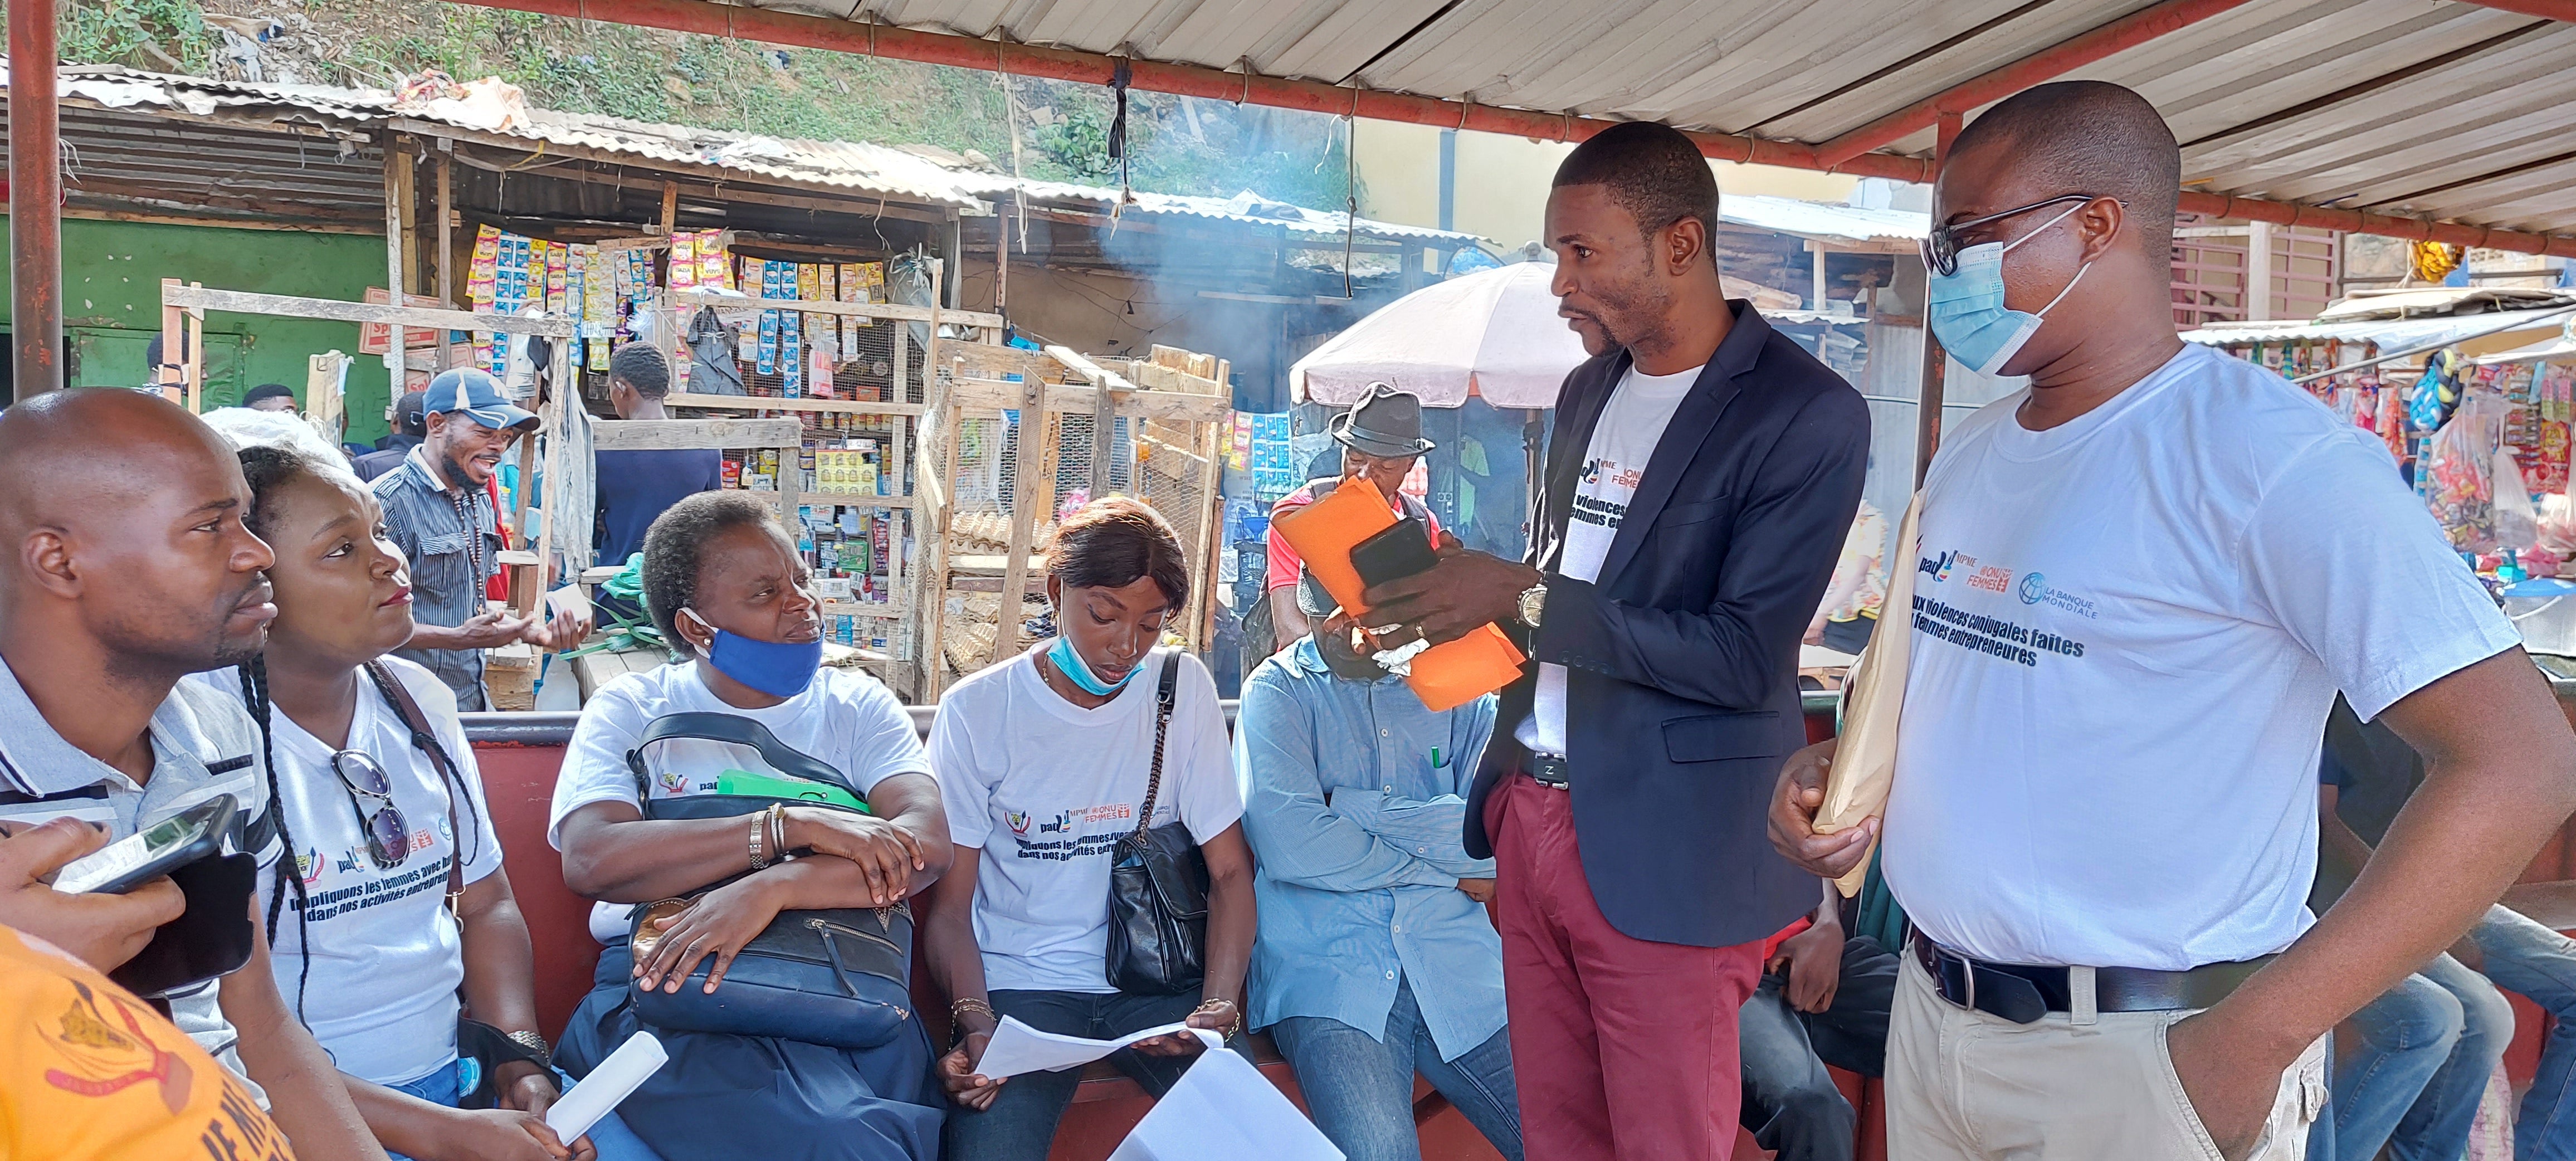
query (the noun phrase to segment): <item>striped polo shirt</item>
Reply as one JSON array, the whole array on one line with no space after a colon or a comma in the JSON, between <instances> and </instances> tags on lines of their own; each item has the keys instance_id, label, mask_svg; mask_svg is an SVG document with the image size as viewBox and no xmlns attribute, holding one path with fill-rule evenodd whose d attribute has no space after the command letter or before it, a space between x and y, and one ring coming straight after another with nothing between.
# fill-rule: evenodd
<instances>
[{"instance_id":1,"label":"striped polo shirt","mask_svg":"<svg viewBox=\"0 0 2576 1161\"><path fill-rule=\"evenodd\" d=\"M155 769L142 784L64 740L29 699L11 666L0 662L0 821L32 826L62 816L105 825L118 840L224 793L232 795L241 809L225 848L255 853L264 877L284 851L273 822L257 724L239 702L188 682L179 683L156 710L149 726ZM167 996L174 1022L227 1068L248 1080L234 1047L238 1036L217 1005L218 984L212 981Z\"/></svg>"}]
</instances>

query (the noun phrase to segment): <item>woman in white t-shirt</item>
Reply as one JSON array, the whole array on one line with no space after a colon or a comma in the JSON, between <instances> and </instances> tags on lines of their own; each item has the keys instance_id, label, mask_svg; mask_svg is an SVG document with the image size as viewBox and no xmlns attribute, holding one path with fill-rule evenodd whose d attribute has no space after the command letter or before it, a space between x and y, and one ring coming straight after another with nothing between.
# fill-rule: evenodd
<instances>
[{"instance_id":1,"label":"woman in white t-shirt","mask_svg":"<svg viewBox=\"0 0 2576 1161\"><path fill-rule=\"evenodd\" d=\"M930 1042L916 1018L877 1048L853 1049L784 1038L656 1028L639 1020L632 997L637 989L701 987L720 997L736 954L785 910L899 907L945 870L950 842L938 791L905 708L872 676L821 666L822 620L809 566L778 521L774 504L739 490L686 496L651 524L642 549L643 602L681 662L610 681L586 703L556 784L549 824L569 888L598 902L592 926L605 945L591 993L574 1012L561 1049L568 1068L584 1074L638 1029L655 1033L671 1059L619 1107L627 1125L664 1156L926 1161L937 1155L941 1108L929 1082ZM764 814L691 820L646 818L629 752L640 753L654 801L722 792L729 774L763 770L756 750L703 739L640 740L652 721L679 712L713 712L756 721L785 746L834 767L858 792L871 814L791 807L772 825ZM629 948L631 905L689 896L720 882L666 922L640 964Z\"/></svg>"},{"instance_id":2,"label":"woman in white t-shirt","mask_svg":"<svg viewBox=\"0 0 2576 1161\"><path fill-rule=\"evenodd\" d=\"M1239 823L1242 810L1214 680L1195 658L1181 657L1152 825L1181 821L1200 845L1210 873L1204 984L1194 991L1165 995L1128 994L1110 985L1105 956L1113 846L1138 828L1154 756L1159 664L1152 651L1190 591L1187 561L1168 523L1141 502L1113 497L1088 506L1061 525L1049 553L1047 590L1060 636L962 680L939 703L929 745L957 848L949 872L932 891L922 935L928 968L951 999L958 1044L938 1065L942 1082L959 1108L948 1118L948 1155L963 1161L1042 1161L1079 1081L1079 1069L991 1079L974 1072L1001 1017L1010 1016L1043 1031L1103 1040L1182 1021L1240 1039L1242 986L1255 933L1251 854ZM1201 1044L1194 1036L1173 1033L1109 1057L1156 1096L1176 1082Z\"/></svg>"},{"instance_id":3,"label":"woman in white t-shirt","mask_svg":"<svg viewBox=\"0 0 2576 1161\"><path fill-rule=\"evenodd\" d=\"M541 1117L559 1093L533 1002L531 940L515 901L453 694L425 668L384 655L412 637L414 625L407 563L385 536L375 497L339 463L281 447L254 445L239 452L252 497L247 523L276 553L269 575L278 611L260 658L189 679L241 698L260 723L287 858L261 890L280 990L338 1066L366 1125L396 1158L591 1158L651 1157L612 1119L566 1150ZM524 1049L524 1058L492 1063L458 1053L460 1014L497 1029ZM404 691L418 707L429 732L416 737L395 700ZM460 862L463 888L452 912L445 902L452 861ZM479 1089L499 1106L481 1111L455 1107Z\"/></svg>"}]
</instances>

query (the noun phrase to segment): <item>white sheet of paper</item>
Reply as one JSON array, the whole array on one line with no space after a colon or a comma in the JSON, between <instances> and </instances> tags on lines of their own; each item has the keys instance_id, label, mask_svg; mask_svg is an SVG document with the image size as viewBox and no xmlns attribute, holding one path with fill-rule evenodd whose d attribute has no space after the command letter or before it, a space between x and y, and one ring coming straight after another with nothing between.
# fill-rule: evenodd
<instances>
[{"instance_id":1,"label":"white sheet of paper","mask_svg":"<svg viewBox=\"0 0 2576 1161\"><path fill-rule=\"evenodd\" d=\"M666 1051L651 1033L638 1030L546 1110L545 1121L567 1145L582 1135L652 1075L667 1061Z\"/></svg>"},{"instance_id":2,"label":"white sheet of paper","mask_svg":"<svg viewBox=\"0 0 2576 1161\"><path fill-rule=\"evenodd\" d=\"M977 1074L997 1079L1037 1071L1059 1071L1084 1065L1139 1042L1183 1030L1186 1024L1174 1023L1147 1029L1114 1040L1100 1040L1043 1032L1007 1016L1002 1019L977 1066Z\"/></svg>"},{"instance_id":3,"label":"white sheet of paper","mask_svg":"<svg viewBox=\"0 0 2576 1161\"><path fill-rule=\"evenodd\" d=\"M1221 1158L1261 1158L1265 1161L1345 1161L1345 1156L1248 1060L1222 1048L1216 1037L1202 1030L1198 1033L1209 1048L1158 1101L1111 1156L1109 1161L1204 1161Z\"/></svg>"}]
</instances>

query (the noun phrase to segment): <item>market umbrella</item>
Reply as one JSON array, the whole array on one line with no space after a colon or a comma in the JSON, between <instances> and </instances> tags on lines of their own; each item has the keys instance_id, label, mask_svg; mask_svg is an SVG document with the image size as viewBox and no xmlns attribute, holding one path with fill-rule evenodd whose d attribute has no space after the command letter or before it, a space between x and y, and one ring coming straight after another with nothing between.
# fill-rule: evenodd
<instances>
[{"instance_id":1,"label":"market umbrella","mask_svg":"<svg viewBox=\"0 0 2576 1161\"><path fill-rule=\"evenodd\" d=\"M1383 306L1299 360L1290 371L1293 398L1337 405L1355 404L1370 382L1383 381L1420 396L1426 406L1458 407L1472 392L1496 407L1543 409L1553 407L1565 376L1587 358L1579 339L1557 315L1558 303L1549 286L1555 266L1531 261L1459 276L1418 290Z\"/></svg>"}]
</instances>

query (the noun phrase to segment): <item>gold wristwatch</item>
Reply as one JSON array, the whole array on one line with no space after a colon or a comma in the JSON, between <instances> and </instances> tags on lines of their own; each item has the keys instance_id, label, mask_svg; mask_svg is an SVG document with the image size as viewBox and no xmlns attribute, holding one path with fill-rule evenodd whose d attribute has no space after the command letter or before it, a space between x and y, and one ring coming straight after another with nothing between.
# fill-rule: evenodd
<instances>
[{"instance_id":1,"label":"gold wristwatch","mask_svg":"<svg viewBox=\"0 0 2576 1161\"><path fill-rule=\"evenodd\" d=\"M1521 593L1517 600L1517 616L1522 623L1534 629L1540 626L1547 587L1542 583L1533 586Z\"/></svg>"}]
</instances>

